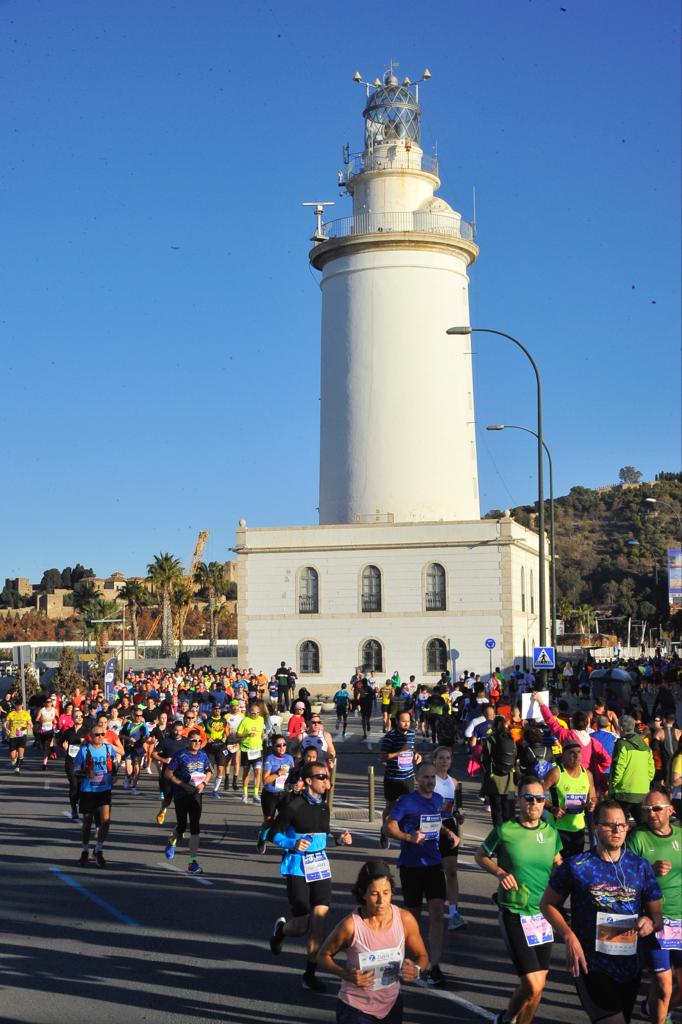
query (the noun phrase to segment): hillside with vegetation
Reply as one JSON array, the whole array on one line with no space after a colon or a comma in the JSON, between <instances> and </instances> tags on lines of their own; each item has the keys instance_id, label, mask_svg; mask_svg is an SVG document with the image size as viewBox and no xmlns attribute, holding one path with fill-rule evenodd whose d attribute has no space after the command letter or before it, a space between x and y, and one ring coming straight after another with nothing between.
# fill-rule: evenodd
<instances>
[{"instance_id":1,"label":"hillside with vegetation","mask_svg":"<svg viewBox=\"0 0 682 1024\"><path fill-rule=\"evenodd\" d=\"M659 473L653 483L626 482L610 487L595 489L576 486L566 495L555 499L556 568L558 617L564 620L567 630L589 631L597 614L600 628L625 638L628 617L671 632L677 637L682 630L682 611L671 617L668 603L667 548L681 545L678 517L682 508L682 473ZM512 516L524 525L536 528L536 504L511 509ZM630 467L626 467L625 479L640 476ZM549 529L549 505L547 501L545 512L547 533ZM487 517L498 517L501 510L492 510ZM657 503L646 502L646 498L655 498Z\"/></svg>"}]
</instances>

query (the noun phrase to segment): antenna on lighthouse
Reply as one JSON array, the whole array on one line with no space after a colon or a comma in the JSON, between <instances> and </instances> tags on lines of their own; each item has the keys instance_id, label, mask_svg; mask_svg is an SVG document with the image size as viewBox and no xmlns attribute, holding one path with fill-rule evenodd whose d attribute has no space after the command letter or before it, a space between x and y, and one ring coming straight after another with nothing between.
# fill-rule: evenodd
<instances>
[{"instance_id":1,"label":"antenna on lighthouse","mask_svg":"<svg viewBox=\"0 0 682 1024\"><path fill-rule=\"evenodd\" d=\"M305 202L301 204L306 207L313 207L316 220L316 229L314 234L310 239L314 242L322 242L328 240L323 231L322 218L325 206L332 206L336 204L332 201L318 201L314 202Z\"/></svg>"}]
</instances>

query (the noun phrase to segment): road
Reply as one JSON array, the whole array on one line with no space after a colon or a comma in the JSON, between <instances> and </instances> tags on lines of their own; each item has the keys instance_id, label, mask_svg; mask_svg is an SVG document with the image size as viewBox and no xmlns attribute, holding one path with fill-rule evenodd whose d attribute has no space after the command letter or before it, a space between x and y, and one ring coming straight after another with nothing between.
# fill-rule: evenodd
<instances>
[{"instance_id":1,"label":"road","mask_svg":"<svg viewBox=\"0 0 682 1024\"><path fill-rule=\"evenodd\" d=\"M69 820L63 764L51 762L49 772L42 773L34 748L28 748L26 767L20 776L7 771L7 747L0 754L2 764L0 854L2 869L0 974L3 1024L139 1024L186 1024L190 1021L260 1024L334 1021L336 982L329 978L329 994L319 996L301 989L304 951L300 941L288 941L280 958L271 955L267 941L275 918L286 911L284 888L278 873L279 855L273 847L262 857L254 849L259 810L229 793L221 801L205 798L200 856L205 875L189 877L183 849L169 865L162 854L174 817L171 809L164 828L155 824L158 801L154 778L143 776L141 797L115 788L106 870L76 867L80 849L80 828ZM489 828L489 817L477 797L477 785L465 781L465 821L460 875L461 909L470 926L448 936L443 968L452 986L445 993L405 985L405 1023L490 1021L503 1008L515 982L499 934L492 899L493 881L473 864L472 853ZM332 851L335 891L330 926L351 909L350 887L362 862L378 855L377 825L358 819L367 803L367 765L375 762L379 736L370 748L356 734L360 727L350 719L348 738L338 743L339 761L334 826L348 826L355 835L353 847ZM549 983L537 1021L573 1022L581 1017L573 987L563 969L563 947L556 945ZM456 755L455 773L465 779L463 756ZM394 863L398 852L392 848L384 857ZM377 805L381 803L380 771L377 780Z\"/></svg>"}]
</instances>

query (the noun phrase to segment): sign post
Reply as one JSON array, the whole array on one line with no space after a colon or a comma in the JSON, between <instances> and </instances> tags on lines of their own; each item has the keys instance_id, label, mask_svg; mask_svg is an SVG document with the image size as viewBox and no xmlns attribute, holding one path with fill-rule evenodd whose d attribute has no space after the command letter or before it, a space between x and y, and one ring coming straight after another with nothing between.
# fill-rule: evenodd
<instances>
[{"instance_id":1,"label":"sign post","mask_svg":"<svg viewBox=\"0 0 682 1024\"><path fill-rule=\"evenodd\" d=\"M494 638L487 638L485 641L485 646L489 652L489 675L491 679L493 672L492 667L492 652L496 646L496 642Z\"/></svg>"},{"instance_id":2,"label":"sign post","mask_svg":"<svg viewBox=\"0 0 682 1024\"><path fill-rule=\"evenodd\" d=\"M553 671L556 669L555 648L550 646L533 647L533 667L534 671L541 671L548 670Z\"/></svg>"}]
</instances>

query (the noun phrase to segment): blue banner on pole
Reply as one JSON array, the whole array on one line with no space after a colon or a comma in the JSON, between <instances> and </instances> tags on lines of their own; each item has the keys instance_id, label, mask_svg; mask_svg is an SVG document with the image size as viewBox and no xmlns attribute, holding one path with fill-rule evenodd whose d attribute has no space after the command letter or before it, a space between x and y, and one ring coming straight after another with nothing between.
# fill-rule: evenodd
<instances>
[{"instance_id":1,"label":"blue banner on pole","mask_svg":"<svg viewBox=\"0 0 682 1024\"><path fill-rule=\"evenodd\" d=\"M104 680L105 700L111 703L114 697L114 690L116 663L116 660L113 656L105 663Z\"/></svg>"}]
</instances>

